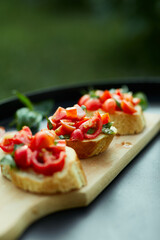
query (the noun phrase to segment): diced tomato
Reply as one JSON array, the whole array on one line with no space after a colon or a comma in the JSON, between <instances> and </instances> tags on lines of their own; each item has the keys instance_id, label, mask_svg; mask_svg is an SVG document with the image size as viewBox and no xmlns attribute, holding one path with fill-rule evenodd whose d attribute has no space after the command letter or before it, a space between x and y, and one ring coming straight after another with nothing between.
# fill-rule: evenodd
<instances>
[{"instance_id":1,"label":"diced tomato","mask_svg":"<svg viewBox=\"0 0 160 240\"><path fill-rule=\"evenodd\" d=\"M48 119L52 125L53 131L56 127L56 122L51 118L53 117L49 117ZM47 123L47 127L50 131L49 123L48 121Z\"/></svg>"},{"instance_id":2,"label":"diced tomato","mask_svg":"<svg viewBox=\"0 0 160 240\"><path fill-rule=\"evenodd\" d=\"M46 176L50 176L54 173L63 169L65 161L66 155L65 151L61 151L57 156L52 155L51 153L47 151L45 152L41 152L39 156L39 152L37 152L35 151L33 155L32 153L32 165L35 172L46 175Z\"/></svg>"},{"instance_id":3,"label":"diced tomato","mask_svg":"<svg viewBox=\"0 0 160 240\"><path fill-rule=\"evenodd\" d=\"M66 109L66 115L67 113L66 117L70 119L77 119L77 108L75 107L69 107L67 108Z\"/></svg>"},{"instance_id":4,"label":"diced tomato","mask_svg":"<svg viewBox=\"0 0 160 240\"><path fill-rule=\"evenodd\" d=\"M66 134L68 134L74 131L76 128L74 125L76 124L70 121L64 120L60 120L61 124L62 124L63 130L65 133Z\"/></svg>"},{"instance_id":5,"label":"diced tomato","mask_svg":"<svg viewBox=\"0 0 160 240\"><path fill-rule=\"evenodd\" d=\"M0 139L5 133L5 128L4 127L0 127Z\"/></svg>"},{"instance_id":6,"label":"diced tomato","mask_svg":"<svg viewBox=\"0 0 160 240\"><path fill-rule=\"evenodd\" d=\"M15 162L17 166L24 169L29 167L31 164L31 158L32 152L30 148L26 145L20 147L15 151L14 158Z\"/></svg>"},{"instance_id":7,"label":"diced tomato","mask_svg":"<svg viewBox=\"0 0 160 240\"><path fill-rule=\"evenodd\" d=\"M87 94L83 95L79 100L78 103L80 106L84 105L86 101L90 99L90 98L89 94Z\"/></svg>"},{"instance_id":8,"label":"diced tomato","mask_svg":"<svg viewBox=\"0 0 160 240\"><path fill-rule=\"evenodd\" d=\"M112 98L112 94L107 90L106 90L102 93L104 94L100 97L100 101L103 103L104 102L108 99Z\"/></svg>"},{"instance_id":9,"label":"diced tomato","mask_svg":"<svg viewBox=\"0 0 160 240\"><path fill-rule=\"evenodd\" d=\"M28 145L31 141L32 137L32 133L29 127L25 126L21 129L23 130L18 131L14 136L13 138L14 144L22 144L20 143L26 144Z\"/></svg>"},{"instance_id":10,"label":"diced tomato","mask_svg":"<svg viewBox=\"0 0 160 240\"><path fill-rule=\"evenodd\" d=\"M43 148L47 148L54 144L55 136L55 132L52 130L51 130L44 129L39 132L35 134L35 135L32 139L31 143L30 144L30 148L33 150L39 150Z\"/></svg>"},{"instance_id":11,"label":"diced tomato","mask_svg":"<svg viewBox=\"0 0 160 240\"><path fill-rule=\"evenodd\" d=\"M109 113L104 113L106 114L101 114L102 123L103 125L108 123L109 121L110 123L110 118Z\"/></svg>"},{"instance_id":12,"label":"diced tomato","mask_svg":"<svg viewBox=\"0 0 160 240\"><path fill-rule=\"evenodd\" d=\"M56 135L60 136L61 135L65 135L66 134L65 130L64 130L62 125L60 125L55 131Z\"/></svg>"},{"instance_id":13,"label":"diced tomato","mask_svg":"<svg viewBox=\"0 0 160 240\"><path fill-rule=\"evenodd\" d=\"M89 110L93 111L98 110L101 106L101 104L100 99L96 98L91 98L87 100L84 104L86 106L87 110Z\"/></svg>"},{"instance_id":14,"label":"diced tomato","mask_svg":"<svg viewBox=\"0 0 160 240\"><path fill-rule=\"evenodd\" d=\"M133 98L132 94L130 93L124 93L123 95L123 99L127 101L132 102Z\"/></svg>"},{"instance_id":15,"label":"diced tomato","mask_svg":"<svg viewBox=\"0 0 160 240\"><path fill-rule=\"evenodd\" d=\"M74 107L76 107L77 111L77 119L79 120L85 117L86 113L78 104L75 104Z\"/></svg>"},{"instance_id":16,"label":"diced tomato","mask_svg":"<svg viewBox=\"0 0 160 240\"><path fill-rule=\"evenodd\" d=\"M111 114L115 114L114 113L116 109L116 103L114 99L110 98L108 99L103 103L102 108L105 112L107 112Z\"/></svg>"},{"instance_id":17,"label":"diced tomato","mask_svg":"<svg viewBox=\"0 0 160 240\"><path fill-rule=\"evenodd\" d=\"M78 140L82 141L84 138L82 131L79 129L77 129L72 132L70 140L73 141L77 141Z\"/></svg>"},{"instance_id":18,"label":"diced tomato","mask_svg":"<svg viewBox=\"0 0 160 240\"><path fill-rule=\"evenodd\" d=\"M128 114L132 114L136 112L137 111L131 103L126 101L127 100L122 100L121 103L121 107L124 112Z\"/></svg>"},{"instance_id":19,"label":"diced tomato","mask_svg":"<svg viewBox=\"0 0 160 240\"><path fill-rule=\"evenodd\" d=\"M139 104L141 100L138 98L134 98L133 97L132 102L134 105L138 105Z\"/></svg>"},{"instance_id":20,"label":"diced tomato","mask_svg":"<svg viewBox=\"0 0 160 240\"><path fill-rule=\"evenodd\" d=\"M96 90L95 92L96 96L98 96L100 99L103 94L105 92L101 90Z\"/></svg>"},{"instance_id":21,"label":"diced tomato","mask_svg":"<svg viewBox=\"0 0 160 240\"><path fill-rule=\"evenodd\" d=\"M4 152L8 153L12 153L14 150L14 143L12 138L4 138L0 143L0 147Z\"/></svg>"},{"instance_id":22,"label":"diced tomato","mask_svg":"<svg viewBox=\"0 0 160 240\"><path fill-rule=\"evenodd\" d=\"M66 141L64 140L59 139L61 140L56 140L54 146L53 144L50 148L49 146L49 150L53 151L52 152L52 154L54 154L61 151L65 151L66 143Z\"/></svg>"},{"instance_id":23,"label":"diced tomato","mask_svg":"<svg viewBox=\"0 0 160 240\"><path fill-rule=\"evenodd\" d=\"M115 94L121 98L122 100L123 98L123 94L120 89L116 89Z\"/></svg>"},{"instance_id":24,"label":"diced tomato","mask_svg":"<svg viewBox=\"0 0 160 240\"><path fill-rule=\"evenodd\" d=\"M97 137L101 132L102 128L102 122L101 117L99 113L100 112L95 112L93 117L91 118L87 121L80 125L79 129L83 132L85 138L88 139L93 139ZM94 133L93 134L89 134L87 133L90 128L95 129Z\"/></svg>"},{"instance_id":25,"label":"diced tomato","mask_svg":"<svg viewBox=\"0 0 160 240\"><path fill-rule=\"evenodd\" d=\"M66 114L67 116L66 111L64 108L60 107L56 110L56 111L52 117L52 120L56 122L60 121L61 119L66 118Z\"/></svg>"},{"instance_id":26,"label":"diced tomato","mask_svg":"<svg viewBox=\"0 0 160 240\"><path fill-rule=\"evenodd\" d=\"M84 117L83 120L77 121L75 124L76 128L79 128L80 125L85 122L89 120L89 117Z\"/></svg>"}]
</instances>

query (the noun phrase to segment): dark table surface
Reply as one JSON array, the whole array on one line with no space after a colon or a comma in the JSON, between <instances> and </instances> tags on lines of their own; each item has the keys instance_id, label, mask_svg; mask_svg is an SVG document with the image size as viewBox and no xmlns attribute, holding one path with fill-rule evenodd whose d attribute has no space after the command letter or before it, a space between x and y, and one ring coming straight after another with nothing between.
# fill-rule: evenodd
<instances>
[{"instance_id":1,"label":"dark table surface","mask_svg":"<svg viewBox=\"0 0 160 240\"><path fill-rule=\"evenodd\" d=\"M67 210L60 212L54 213L42 218L34 223L21 235L20 240L40 240L45 239L68 240L72 239L81 240L86 240L90 239L95 240L99 239L100 240L106 239L113 240L117 240L121 239L126 240L159 240L160 238L160 136L158 133L155 138L138 154L135 158L112 182L88 207ZM160 106L159 95L155 96L150 96L150 103L147 112L158 113L160 114Z\"/></svg>"}]
</instances>

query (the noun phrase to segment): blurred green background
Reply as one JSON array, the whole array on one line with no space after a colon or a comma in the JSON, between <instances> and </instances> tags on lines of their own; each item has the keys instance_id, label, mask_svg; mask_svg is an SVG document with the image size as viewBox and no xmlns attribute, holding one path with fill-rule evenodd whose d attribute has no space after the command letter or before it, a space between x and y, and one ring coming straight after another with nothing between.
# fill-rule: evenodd
<instances>
[{"instance_id":1,"label":"blurred green background","mask_svg":"<svg viewBox=\"0 0 160 240\"><path fill-rule=\"evenodd\" d=\"M130 77L160 77L160 0L147 1L143 0L48 0L0 0L0 100L12 96L12 90L16 89L24 93L31 91L57 86L67 86L71 84L90 83L110 79L114 80L124 78L129 81Z\"/></svg>"}]
</instances>

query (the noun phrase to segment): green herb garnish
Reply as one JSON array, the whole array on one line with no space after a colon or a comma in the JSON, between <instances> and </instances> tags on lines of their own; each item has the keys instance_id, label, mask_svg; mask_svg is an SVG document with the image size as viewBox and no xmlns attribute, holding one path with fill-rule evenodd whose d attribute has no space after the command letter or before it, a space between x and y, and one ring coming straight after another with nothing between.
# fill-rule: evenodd
<instances>
[{"instance_id":1,"label":"green herb garnish","mask_svg":"<svg viewBox=\"0 0 160 240\"><path fill-rule=\"evenodd\" d=\"M49 118L47 117L46 117L48 124L49 130L52 130L53 128L52 124Z\"/></svg>"},{"instance_id":2,"label":"green herb garnish","mask_svg":"<svg viewBox=\"0 0 160 240\"><path fill-rule=\"evenodd\" d=\"M108 123L103 125L102 128L102 132L105 134L109 134L110 135L115 134L114 130L111 129L111 127L113 124L113 122L108 122Z\"/></svg>"},{"instance_id":3,"label":"green herb garnish","mask_svg":"<svg viewBox=\"0 0 160 240\"><path fill-rule=\"evenodd\" d=\"M64 135L60 135L59 138L62 139L70 139L70 135L66 135L68 134Z\"/></svg>"},{"instance_id":4,"label":"green herb garnish","mask_svg":"<svg viewBox=\"0 0 160 240\"><path fill-rule=\"evenodd\" d=\"M87 132L87 134L94 134L95 130L95 128L90 128Z\"/></svg>"},{"instance_id":5,"label":"green herb garnish","mask_svg":"<svg viewBox=\"0 0 160 240\"><path fill-rule=\"evenodd\" d=\"M143 111L147 109L148 105L148 103L147 96L142 92L138 92L134 94L133 95L134 98L139 98L140 99L140 103L139 104L141 107Z\"/></svg>"},{"instance_id":6,"label":"green herb garnish","mask_svg":"<svg viewBox=\"0 0 160 240\"><path fill-rule=\"evenodd\" d=\"M34 104L31 102L29 98L17 91L14 91L14 93L25 107L23 107L17 110L15 114L14 120L11 122L10 126L16 125L17 130L21 130L23 126L28 126L33 131L31 132L36 132L39 128L42 120L46 115L50 114L51 111L53 107L53 103L54 104L52 100L48 100L44 101Z\"/></svg>"},{"instance_id":7,"label":"green herb garnish","mask_svg":"<svg viewBox=\"0 0 160 240\"><path fill-rule=\"evenodd\" d=\"M0 165L5 166L3 165L8 165L12 168L17 168L16 164L13 158L10 154L6 154L1 160L0 163Z\"/></svg>"}]
</instances>

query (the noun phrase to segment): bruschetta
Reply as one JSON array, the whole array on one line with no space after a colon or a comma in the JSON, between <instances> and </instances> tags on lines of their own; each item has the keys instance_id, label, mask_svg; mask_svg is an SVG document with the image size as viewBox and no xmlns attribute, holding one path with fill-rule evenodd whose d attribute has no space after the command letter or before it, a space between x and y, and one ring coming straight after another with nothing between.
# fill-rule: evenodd
<instances>
[{"instance_id":1,"label":"bruschetta","mask_svg":"<svg viewBox=\"0 0 160 240\"><path fill-rule=\"evenodd\" d=\"M110 119L114 126L116 127L118 136L119 135L130 135L142 132L145 127L145 120L141 106L139 105L141 100L138 98L133 96L132 92L123 92L122 89L112 89L111 91L107 90L101 91L103 90L98 90L92 91L87 94L84 95L79 99L78 104L81 106L85 106L86 108L86 115L89 116L93 116L94 112L97 111L101 114L108 112L110 116Z\"/></svg>"},{"instance_id":2,"label":"bruschetta","mask_svg":"<svg viewBox=\"0 0 160 240\"><path fill-rule=\"evenodd\" d=\"M14 133L6 133L2 139L0 143L1 152L0 153L0 162L2 174L4 176L10 180L18 187L24 190L36 193L50 194L58 192L67 192L75 189L79 189L86 185L86 178L80 162L75 151L71 148L66 146L65 140L59 140L55 139L56 133L52 130L44 129L40 131L33 136L29 128L25 126L23 129L18 132Z\"/></svg>"},{"instance_id":3,"label":"bruschetta","mask_svg":"<svg viewBox=\"0 0 160 240\"><path fill-rule=\"evenodd\" d=\"M85 158L91 157L99 154L103 152L107 149L113 138L116 132L116 128L112 126L112 124L110 121L109 114L105 113L101 115L99 112L95 112L92 117L87 117L85 111L77 104L72 107L65 108L59 107L53 115L48 118L48 128L54 130L58 138L66 140L67 145L75 150L77 154L80 159Z\"/></svg>"}]
</instances>

